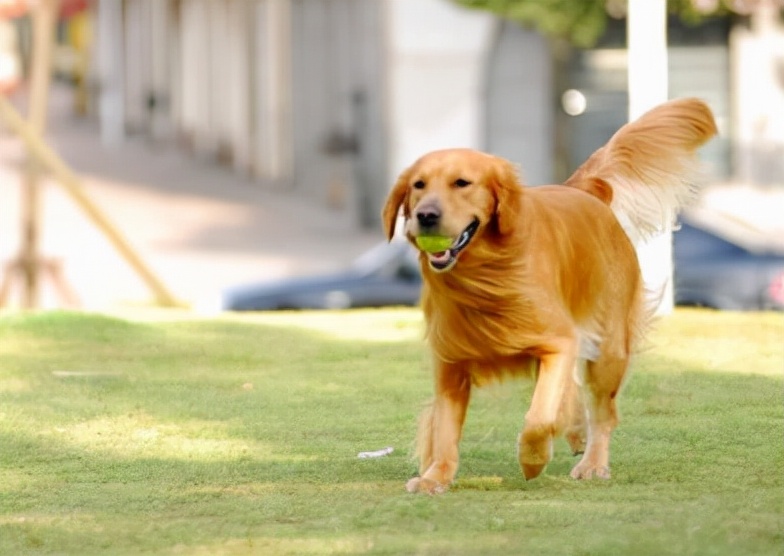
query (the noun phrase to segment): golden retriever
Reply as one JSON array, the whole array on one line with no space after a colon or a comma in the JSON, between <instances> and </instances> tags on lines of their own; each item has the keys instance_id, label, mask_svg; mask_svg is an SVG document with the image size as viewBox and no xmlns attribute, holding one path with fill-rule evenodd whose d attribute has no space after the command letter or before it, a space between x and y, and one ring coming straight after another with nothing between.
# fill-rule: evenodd
<instances>
[{"instance_id":1,"label":"golden retriever","mask_svg":"<svg viewBox=\"0 0 784 556\"><path fill-rule=\"evenodd\" d=\"M407 482L409 492L444 492L454 480L458 467L458 447L472 387L504 375L536 372L536 385L518 442L518 459L526 480L538 476L550 460L554 435L564 435L575 453L584 453L570 475L576 479L609 478L609 443L618 421L616 401L634 346L652 312L645 293L635 249L629 235L647 237L671 223L676 211L692 196L698 167L695 151L717 132L711 110L698 99L679 99L658 106L622 128L562 185L522 188L514 166L501 158L469 149L448 149L428 153L403 172L391 191L382 213L386 236L392 240L401 206L407 238L415 245L417 236L431 235L452 237L451 246L438 253L419 253L424 282L421 302L426 322L427 338L434 356L434 400L422 414L416 441L421 475Z\"/></svg>"}]
</instances>

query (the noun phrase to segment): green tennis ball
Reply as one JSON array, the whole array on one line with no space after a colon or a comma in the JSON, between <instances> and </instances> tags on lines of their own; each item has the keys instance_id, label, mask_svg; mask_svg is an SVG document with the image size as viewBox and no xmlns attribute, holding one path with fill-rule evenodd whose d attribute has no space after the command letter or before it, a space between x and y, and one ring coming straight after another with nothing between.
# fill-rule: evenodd
<instances>
[{"instance_id":1,"label":"green tennis ball","mask_svg":"<svg viewBox=\"0 0 784 556\"><path fill-rule=\"evenodd\" d=\"M445 236L418 236L415 241L421 250L431 253L436 253L445 251L449 249L453 242L452 238Z\"/></svg>"}]
</instances>

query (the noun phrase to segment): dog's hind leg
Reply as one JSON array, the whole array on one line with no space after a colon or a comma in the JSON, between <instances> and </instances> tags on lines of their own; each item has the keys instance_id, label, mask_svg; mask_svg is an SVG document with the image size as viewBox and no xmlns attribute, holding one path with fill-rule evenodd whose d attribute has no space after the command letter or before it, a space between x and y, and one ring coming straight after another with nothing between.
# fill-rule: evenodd
<instances>
[{"instance_id":1,"label":"dog's hind leg","mask_svg":"<svg viewBox=\"0 0 784 556\"><path fill-rule=\"evenodd\" d=\"M525 418L525 423L518 442L518 458L521 469L526 479L533 479L539 475L552 457L553 437L558 429L558 420L561 407L569 382L573 380L572 376L577 354L577 342L572 338L564 338L558 344L557 349L547 349L548 353L540 358L541 364L531 404Z\"/></svg>"},{"instance_id":2,"label":"dog's hind leg","mask_svg":"<svg viewBox=\"0 0 784 556\"><path fill-rule=\"evenodd\" d=\"M406 487L409 492L422 492L433 494L444 492L449 488L457 472L459 461L459 443L469 401L471 384L470 375L465 365L450 364L439 361L436 365L435 397L431 407L426 408L420 418L417 441L417 450L420 461L420 476L409 480Z\"/></svg>"},{"instance_id":3,"label":"dog's hind leg","mask_svg":"<svg viewBox=\"0 0 784 556\"><path fill-rule=\"evenodd\" d=\"M562 435L568 443L574 455L583 454L586 446L587 430L586 408L583 397L582 386L586 369L586 360L578 359L576 363L573 375L566 383L560 410L558 415L556 429L556 436Z\"/></svg>"},{"instance_id":4,"label":"dog's hind leg","mask_svg":"<svg viewBox=\"0 0 784 556\"><path fill-rule=\"evenodd\" d=\"M571 476L576 479L610 478L609 455L610 438L618 422L616 403L616 397L621 386L629 361L628 355L620 356L603 353L597 362L588 362L584 388L588 420L588 435L586 449L581 461L571 470Z\"/></svg>"}]
</instances>

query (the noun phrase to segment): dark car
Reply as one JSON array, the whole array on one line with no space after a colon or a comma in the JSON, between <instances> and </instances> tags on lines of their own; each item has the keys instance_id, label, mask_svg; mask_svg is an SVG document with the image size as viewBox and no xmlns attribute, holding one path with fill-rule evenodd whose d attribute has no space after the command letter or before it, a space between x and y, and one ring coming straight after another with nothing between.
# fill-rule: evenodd
<instances>
[{"instance_id":1,"label":"dark car","mask_svg":"<svg viewBox=\"0 0 784 556\"><path fill-rule=\"evenodd\" d=\"M679 230L674 235L674 285L676 305L689 306L699 306L727 310L751 310L784 309L784 250L758 241L734 241L720 236L703 227L684 222Z\"/></svg>"},{"instance_id":2,"label":"dark car","mask_svg":"<svg viewBox=\"0 0 784 556\"><path fill-rule=\"evenodd\" d=\"M236 311L290 309L328 309L406 305L417 305L422 283L416 252L405 240L381 243L363 255L346 271L321 276L292 278L231 289L224 295L224 309ZM674 235L674 266L675 304L685 306L699 306L730 310L784 309L784 252L758 245L753 248L718 236L704 228L685 222Z\"/></svg>"},{"instance_id":3,"label":"dark car","mask_svg":"<svg viewBox=\"0 0 784 556\"><path fill-rule=\"evenodd\" d=\"M422 283L416 251L408 242L401 240L381 243L361 256L345 271L320 276L291 278L230 289L224 296L224 309L236 311L285 309L334 309L404 305L414 305L418 303Z\"/></svg>"}]
</instances>

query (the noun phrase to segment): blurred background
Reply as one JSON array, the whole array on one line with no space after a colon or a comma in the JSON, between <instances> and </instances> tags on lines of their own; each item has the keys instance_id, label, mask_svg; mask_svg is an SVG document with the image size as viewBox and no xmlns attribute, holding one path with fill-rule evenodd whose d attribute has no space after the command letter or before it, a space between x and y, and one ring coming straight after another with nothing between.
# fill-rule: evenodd
<instances>
[{"instance_id":1,"label":"blurred background","mask_svg":"<svg viewBox=\"0 0 784 556\"><path fill-rule=\"evenodd\" d=\"M555 183L565 178L628 119L626 0L58 0L0 0L0 90L24 116L29 113L37 4L50 2L57 6L44 138L79 177L83 188L178 298L196 307L217 308L227 287L304 274L330 273L346 267L381 240L379 211L398 172L427 150L463 145L490 151L520 164L526 184ZM697 96L710 103L721 134L702 151L711 176L689 222L751 253L771 258L784 253L784 5L780 0L670 0L668 26L669 97ZM59 280L70 288L70 302L86 308L150 303L150 291L63 190L44 172L40 209L40 257L58 261ZM26 149L7 127L0 135L0 262L13 262L25 237L20 222ZM69 298L42 277L38 305L63 305ZM764 271L762 288L770 298L784 285L784 273ZM18 306L23 296L5 264L6 306ZM698 298L683 304L715 304Z\"/></svg>"}]
</instances>

